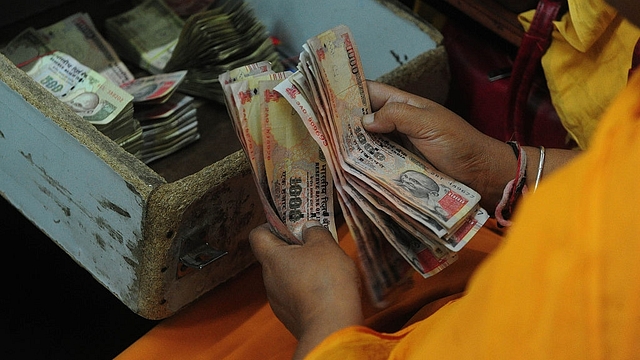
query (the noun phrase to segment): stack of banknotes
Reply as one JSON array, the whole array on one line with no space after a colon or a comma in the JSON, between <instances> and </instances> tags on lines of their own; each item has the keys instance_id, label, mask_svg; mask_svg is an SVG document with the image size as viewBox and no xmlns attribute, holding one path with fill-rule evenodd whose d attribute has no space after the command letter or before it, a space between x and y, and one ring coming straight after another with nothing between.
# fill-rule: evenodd
<instances>
[{"instance_id":1,"label":"stack of banknotes","mask_svg":"<svg viewBox=\"0 0 640 360\"><path fill-rule=\"evenodd\" d=\"M179 71L175 72L141 77L120 86L132 95L135 109L134 118L140 123L142 130L142 146L138 157L145 163L149 163L173 153L194 142L200 138L196 109L194 105L194 98L183 94L176 91L185 78L187 71Z\"/></svg>"},{"instance_id":2,"label":"stack of banknotes","mask_svg":"<svg viewBox=\"0 0 640 360\"><path fill-rule=\"evenodd\" d=\"M176 45L184 24L183 20L161 0L148 0L126 12L105 20L106 33L117 53L125 59L152 74L162 73Z\"/></svg>"},{"instance_id":3,"label":"stack of banknotes","mask_svg":"<svg viewBox=\"0 0 640 360\"><path fill-rule=\"evenodd\" d=\"M63 103L67 105L77 114L94 125L101 132L132 154L138 154L142 144L142 130L139 124L133 117L133 96L128 93L95 71L82 64L67 54L59 51L55 51L35 60L30 67L27 74L51 93Z\"/></svg>"},{"instance_id":4,"label":"stack of banknotes","mask_svg":"<svg viewBox=\"0 0 640 360\"><path fill-rule=\"evenodd\" d=\"M171 154L200 139L200 134L198 130L197 111L195 105L194 98L184 94L176 93L165 103L160 106L153 106L144 108L140 111L136 111L136 118L139 120L143 130L143 145L140 154L140 158L143 162L148 163Z\"/></svg>"},{"instance_id":5,"label":"stack of banknotes","mask_svg":"<svg viewBox=\"0 0 640 360\"><path fill-rule=\"evenodd\" d=\"M276 234L293 243L300 243L303 223L309 220L318 220L335 234L335 219L334 192L340 209L357 245L361 265L373 301L383 303L398 285L410 275L409 270L413 268L425 277L435 274L455 261L457 252L471 239L488 218L487 212L479 206L480 194L440 172L422 158L383 135L368 133L362 126L362 116L372 112L364 73L353 35L346 26L339 26L307 40L299 59L298 69L294 73L273 71L266 62L243 66L221 74L219 80L225 92L225 101L239 138L250 161L268 220Z\"/></svg>"},{"instance_id":6,"label":"stack of banknotes","mask_svg":"<svg viewBox=\"0 0 640 360\"><path fill-rule=\"evenodd\" d=\"M279 56L265 27L255 16L249 6L242 1L234 0L214 1L206 8L189 16L186 22L162 0L147 0L131 10L106 20L107 35L112 41L115 48L122 57L138 65L152 74L166 73L184 70L188 70L185 78L180 87L180 91L187 94L223 103L223 96L221 88L217 81L217 76L221 73L242 65L258 61L271 61L277 69L280 65Z\"/></svg>"},{"instance_id":7,"label":"stack of banknotes","mask_svg":"<svg viewBox=\"0 0 640 360\"><path fill-rule=\"evenodd\" d=\"M179 90L191 95L202 97L222 103L223 99L222 89L216 80L219 74L245 64L261 61L270 61L275 69L280 69L279 56L265 27L255 16L251 8L244 1L230 0L217 1L208 10L200 12L189 17L184 26L171 57L165 67L164 71L189 70L186 78Z\"/></svg>"},{"instance_id":8,"label":"stack of banknotes","mask_svg":"<svg viewBox=\"0 0 640 360\"><path fill-rule=\"evenodd\" d=\"M133 80L133 76L109 44L99 33L88 15L84 13L77 13L59 22L39 30L27 28L10 41L1 51L10 60L86 120L95 125L97 129L132 154L138 154L142 144L142 130L139 124L133 117L132 96L118 87L122 83Z\"/></svg>"},{"instance_id":9,"label":"stack of banknotes","mask_svg":"<svg viewBox=\"0 0 640 360\"><path fill-rule=\"evenodd\" d=\"M88 14L77 13L42 29L27 28L14 38L2 51L11 61L30 75L82 117L95 125L97 129L127 150L147 163L170 154L199 139L196 116L192 98L185 102L185 95L175 92L186 77L186 71L179 71L135 78L110 44L99 32ZM77 76L68 75L68 68L73 68Z\"/></svg>"}]
</instances>

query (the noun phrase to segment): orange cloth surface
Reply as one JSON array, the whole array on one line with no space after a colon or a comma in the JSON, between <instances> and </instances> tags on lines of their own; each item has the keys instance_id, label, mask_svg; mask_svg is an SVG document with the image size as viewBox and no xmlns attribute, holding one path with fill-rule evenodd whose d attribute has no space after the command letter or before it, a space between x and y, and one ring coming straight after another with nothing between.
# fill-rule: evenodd
<instances>
[{"instance_id":1,"label":"orange cloth surface","mask_svg":"<svg viewBox=\"0 0 640 360\"><path fill-rule=\"evenodd\" d=\"M174 316L161 322L118 356L116 360L141 359L288 359L292 357L297 342L273 314L267 300L259 265L254 265L236 277L216 288ZM458 261L440 273L426 280L416 273L412 283L393 304L384 309L377 309L365 299L363 307L368 325L379 331L398 331L422 305L432 302L434 309L443 304L439 299L462 292L472 272L501 241L502 233L495 226L495 222L491 221L460 251ZM340 243L347 253L355 257L355 247L346 227L342 226L339 230Z\"/></svg>"},{"instance_id":2,"label":"orange cloth surface","mask_svg":"<svg viewBox=\"0 0 640 360\"><path fill-rule=\"evenodd\" d=\"M482 264L472 279L465 296L446 305L429 317L393 334L381 334L364 327L350 327L332 334L310 353L307 359L513 359L631 359L640 357L640 236L639 232L640 176L640 74L636 74L603 117L590 149L570 164L544 180L535 194L522 200L511 229L502 246Z\"/></svg>"}]
</instances>

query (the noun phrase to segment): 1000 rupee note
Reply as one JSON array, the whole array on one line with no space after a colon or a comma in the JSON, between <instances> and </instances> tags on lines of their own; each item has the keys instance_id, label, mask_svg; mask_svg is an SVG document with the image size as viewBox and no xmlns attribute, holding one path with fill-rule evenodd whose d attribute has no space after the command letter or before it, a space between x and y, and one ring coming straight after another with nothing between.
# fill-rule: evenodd
<instances>
[{"instance_id":1,"label":"1000 rupee note","mask_svg":"<svg viewBox=\"0 0 640 360\"><path fill-rule=\"evenodd\" d=\"M262 148L263 144L260 113L260 95L256 88L258 80L283 80L289 74L272 72L270 73L264 73L242 79L230 84L229 88L231 92L238 116L237 123L240 132L246 146L247 155L259 177L263 178L267 182L264 167L264 161Z\"/></svg>"},{"instance_id":2,"label":"1000 rupee note","mask_svg":"<svg viewBox=\"0 0 640 360\"><path fill-rule=\"evenodd\" d=\"M352 34L346 26L339 26L310 39L307 43L317 65L317 72L328 97L328 101L333 117L333 128L340 147L340 155L346 164L345 171L351 173L375 188L381 186L391 190L409 206L428 214L448 228L455 226L462 219L478 204L480 197L475 191L439 172L419 157L409 152L385 137L369 133L363 127L361 121L362 116L371 112L369 99L364 76Z\"/></svg>"},{"instance_id":3,"label":"1000 rupee note","mask_svg":"<svg viewBox=\"0 0 640 360\"><path fill-rule=\"evenodd\" d=\"M330 144L331 140L325 136L325 129L303 92L310 95L313 91L308 88L309 84L299 71L280 83L275 88L290 104L299 115L308 132L323 152L334 179L335 188L345 221L349 228L360 255L362 269L365 274L365 284L375 304L382 306L391 292L396 288L398 284L408 277L407 268L397 261L402 257L397 251L389 250L389 241L371 219L368 219L369 214L363 209L360 195L354 190L348 178L349 174L345 173L337 160L335 147ZM301 92L297 85L306 89ZM321 112L322 116L327 115Z\"/></svg>"},{"instance_id":4,"label":"1000 rupee note","mask_svg":"<svg viewBox=\"0 0 640 360\"><path fill-rule=\"evenodd\" d=\"M231 84L243 79L247 76L249 76L261 73L268 73L273 72L269 63L267 62L260 62L239 67L219 74L218 79L224 94L223 97L229 117L230 117L234 125L233 127L240 142L244 145L244 140L240 131L238 110L235 103L231 89Z\"/></svg>"},{"instance_id":5,"label":"1000 rupee note","mask_svg":"<svg viewBox=\"0 0 640 360\"><path fill-rule=\"evenodd\" d=\"M116 84L116 86L135 79L129 70L121 60L112 47L103 37L95 27L89 15L85 13L76 13L56 23L38 30L39 34L44 37L48 46L52 49L61 51L68 54L84 65L99 73Z\"/></svg>"},{"instance_id":6,"label":"1000 rupee note","mask_svg":"<svg viewBox=\"0 0 640 360\"><path fill-rule=\"evenodd\" d=\"M281 95L273 89L281 80L258 81L258 89L261 96L261 116L265 170L274 204L283 221L296 237L302 238L303 225L310 220L320 221L337 238L333 207L333 182L324 155L301 121L298 115Z\"/></svg>"},{"instance_id":7,"label":"1000 rupee note","mask_svg":"<svg viewBox=\"0 0 640 360\"><path fill-rule=\"evenodd\" d=\"M86 120L96 125L104 125L111 122L131 107L132 96L93 70L81 64L72 57L56 50L51 54L40 58L27 73L32 78Z\"/></svg>"},{"instance_id":8,"label":"1000 rupee note","mask_svg":"<svg viewBox=\"0 0 640 360\"><path fill-rule=\"evenodd\" d=\"M271 226L271 230L281 238L291 243L301 244L301 240L293 235L292 231L284 224L275 210L264 170L264 163L261 159L262 155L255 152L256 148L255 138L244 138L245 130L248 134L248 126L245 118L243 121L241 118L246 116L242 111L243 96L234 96L234 87L237 81L241 81L251 74L275 74L269 66L255 65L257 66L243 66L237 69L225 72L219 75L218 80L224 92L224 97L228 112L231 118L234 129L245 153L249 159L252 171L252 176L268 222Z\"/></svg>"}]
</instances>

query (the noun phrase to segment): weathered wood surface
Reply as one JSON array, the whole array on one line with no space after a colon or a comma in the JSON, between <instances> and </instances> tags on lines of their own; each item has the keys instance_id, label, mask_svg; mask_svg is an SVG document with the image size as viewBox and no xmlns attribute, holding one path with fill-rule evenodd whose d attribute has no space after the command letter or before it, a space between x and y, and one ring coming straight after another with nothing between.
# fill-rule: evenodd
<instances>
[{"instance_id":1,"label":"weathered wood surface","mask_svg":"<svg viewBox=\"0 0 640 360\"><path fill-rule=\"evenodd\" d=\"M136 271L140 256L139 244L143 235L143 221L146 199L154 188L164 183L163 179L105 137L71 111L4 58L0 57L0 147L0 190L4 196L98 280L126 304L135 303L138 292L139 281Z\"/></svg>"},{"instance_id":2,"label":"weathered wood surface","mask_svg":"<svg viewBox=\"0 0 640 360\"><path fill-rule=\"evenodd\" d=\"M254 261L247 243L248 231L265 220L246 159L242 153L237 151L226 157L211 153L210 158L222 158L200 169L189 168L189 175L169 183L154 171L123 150L62 104L5 59L0 56L0 193L92 275L133 311L147 318L158 319L169 316L215 286L235 275ZM208 243L212 246L230 252L224 258L200 270L185 271L179 257L195 242Z\"/></svg>"}]
</instances>

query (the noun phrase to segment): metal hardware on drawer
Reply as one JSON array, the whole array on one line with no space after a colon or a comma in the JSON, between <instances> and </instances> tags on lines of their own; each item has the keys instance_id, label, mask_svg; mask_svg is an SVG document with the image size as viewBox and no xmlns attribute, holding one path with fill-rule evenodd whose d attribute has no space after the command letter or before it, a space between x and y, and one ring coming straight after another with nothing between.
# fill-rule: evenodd
<instances>
[{"instance_id":1,"label":"metal hardware on drawer","mask_svg":"<svg viewBox=\"0 0 640 360\"><path fill-rule=\"evenodd\" d=\"M181 262L185 265L191 268L197 269L201 269L215 261L223 257L228 254L228 252L214 249L208 243L204 243L187 252L187 253L180 257Z\"/></svg>"}]
</instances>

